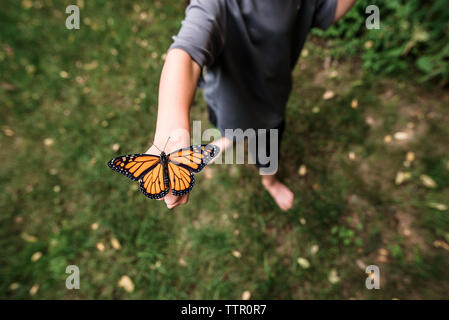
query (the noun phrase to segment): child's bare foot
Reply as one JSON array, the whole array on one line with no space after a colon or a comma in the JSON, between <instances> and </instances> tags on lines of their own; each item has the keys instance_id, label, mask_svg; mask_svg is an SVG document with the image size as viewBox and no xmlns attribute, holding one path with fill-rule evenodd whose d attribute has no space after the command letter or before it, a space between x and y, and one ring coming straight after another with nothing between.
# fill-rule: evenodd
<instances>
[{"instance_id":1,"label":"child's bare foot","mask_svg":"<svg viewBox=\"0 0 449 320\"><path fill-rule=\"evenodd\" d=\"M293 203L294 195L292 191L284 184L279 181L274 175L267 175L262 177L262 183L265 188L270 194L273 198L282 211L287 211L292 207Z\"/></svg>"}]
</instances>

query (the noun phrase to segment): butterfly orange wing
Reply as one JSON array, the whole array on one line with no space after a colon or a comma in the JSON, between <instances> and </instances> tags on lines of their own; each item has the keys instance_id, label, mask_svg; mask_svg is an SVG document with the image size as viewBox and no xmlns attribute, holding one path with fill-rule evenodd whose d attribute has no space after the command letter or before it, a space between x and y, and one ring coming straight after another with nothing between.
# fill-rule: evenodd
<instances>
[{"instance_id":1,"label":"butterfly orange wing","mask_svg":"<svg viewBox=\"0 0 449 320\"><path fill-rule=\"evenodd\" d=\"M195 180L193 174L201 171L219 152L219 147L212 145L194 145L189 147L177 150L169 154L168 171L169 180L173 195L178 196L184 195L190 192L195 184Z\"/></svg>"},{"instance_id":2,"label":"butterfly orange wing","mask_svg":"<svg viewBox=\"0 0 449 320\"><path fill-rule=\"evenodd\" d=\"M140 184L140 189L143 194L148 197L152 199L159 199L163 197L168 194L169 190L169 182L167 177L164 171L163 165L159 162L155 167L151 169L139 180Z\"/></svg>"},{"instance_id":3,"label":"butterfly orange wing","mask_svg":"<svg viewBox=\"0 0 449 320\"><path fill-rule=\"evenodd\" d=\"M120 173L135 181L139 181L140 185L140 189L144 195L152 199L158 199L163 197L168 193L169 189L168 178L167 178L160 160L159 156L147 154L134 154L130 155L120 156L109 161L108 165L111 169Z\"/></svg>"},{"instance_id":4,"label":"butterfly orange wing","mask_svg":"<svg viewBox=\"0 0 449 320\"><path fill-rule=\"evenodd\" d=\"M131 154L117 157L109 161L108 165L111 169L120 173L135 181L139 180L143 175L146 171L156 166L160 161L160 157L155 155L145 154Z\"/></svg>"}]
</instances>

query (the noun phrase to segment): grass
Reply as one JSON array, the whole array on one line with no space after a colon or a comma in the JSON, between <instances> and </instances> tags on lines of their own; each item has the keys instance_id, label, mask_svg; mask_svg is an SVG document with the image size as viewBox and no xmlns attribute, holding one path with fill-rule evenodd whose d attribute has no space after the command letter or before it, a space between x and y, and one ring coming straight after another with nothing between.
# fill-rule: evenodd
<instances>
[{"instance_id":1,"label":"grass","mask_svg":"<svg viewBox=\"0 0 449 320\"><path fill-rule=\"evenodd\" d=\"M164 54L180 25L184 8L178 1L142 2L133 5L101 1L81 3L81 30L65 29L65 1L7 2L0 14L1 126L0 145L0 225L2 254L0 258L0 297L8 299L112 299L239 299L247 289L253 299L340 299L445 298L449 292L449 253L444 246L449 240L449 156L447 149L449 130L448 93L441 89L418 85L410 78L387 79L363 73L357 58L329 59L331 49L314 38L309 39L307 50L294 70L294 88L288 105L286 130L282 147L280 176L295 192L295 206L289 213L281 212L261 186L256 169L250 165L211 165L208 176L199 174L188 205L168 211L162 203L144 198L133 183L110 171L105 163L118 154L143 152L150 145L154 130L157 105L157 89ZM381 290L366 290L364 265L377 264L381 270ZM65 269L70 263L80 267L81 290L67 290ZM192 120L203 120L203 129L209 126L205 104L198 92L192 111ZM116 284L126 274L136 286L130 293ZM399 171L409 173L409 179L398 185L394 181ZM432 189L423 185L421 175L430 176L436 184ZM307 259L311 266L305 270L297 262L299 256ZM406 152L414 152L415 160L404 166ZM307 167L307 176L300 177L297 170L302 163ZM327 101L321 97L327 89L337 94ZM409 134L405 140L394 139L394 134L399 131ZM112 247L113 238L121 244L119 250ZM351 108L352 99L358 99L358 108ZM41 257L33 262L31 256L40 251ZM120 146L118 153L111 150L114 143ZM339 282L328 276L336 272Z\"/></svg>"}]
</instances>

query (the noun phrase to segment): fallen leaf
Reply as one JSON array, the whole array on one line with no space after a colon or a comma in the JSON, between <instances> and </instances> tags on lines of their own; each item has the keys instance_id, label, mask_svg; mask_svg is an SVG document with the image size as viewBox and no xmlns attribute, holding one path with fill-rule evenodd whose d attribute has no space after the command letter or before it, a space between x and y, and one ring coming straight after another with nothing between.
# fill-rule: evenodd
<instances>
[{"instance_id":1,"label":"fallen leaf","mask_svg":"<svg viewBox=\"0 0 449 320\"><path fill-rule=\"evenodd\" d=\"M132 280L131 280L129 276L125 275L123 275L120 279L118 283L118 286L122 288L129 293L134 291L134 284Z\"/></svg>"},{"instance_id":2,"label":"fallen leaf","mask_svg":"<svg viewBox=\"0 0 449 320\"><path fill-rule=\"evenodd\" d=\"M243 292L242 296L242 300L249 300L251 297L251 292L247 290Z\"/></svg>"},{"instance_id":3,"label":"fallen leaf","mask_svg":"<svg viewBox=\"0 0 449 320\"><path fill-rule=\"evenodd\" d=\"M37 242L38 239L35 236L27 234L28 233L21 233L21 236L24 241L31 243Z\"/></svg>"},{"instance_id":4,"label":"fallen leaf","mask_svg":"<svg viewBox=\"0 0 449 320\"><path fill-rule=\"evenodd\" d=\"M298 172L299 176L303 177L304 176L307 174L307 167L305 165L301 165L299 168Z\"/></svg>"},{"instance_id":5,"label":"fallen leaf","mask_svg":"<svg viewBox=\"0 0 449 320\"><path fill-rule=\"evenodd\" d=\"M340 281L340 277L338 275L337 271L334 269L332 269L329 274L328 277L328 281L333 284L335 284L339 282Z\"/></svg>"},{"instance_id":6,"label":"fallen leaf","mask_svg":"<svg viewBox=\"0 0 449 320\"><path fill-rule=\"evenodd\" d=\"M99 223L97 222L91 224L91 229L93 230L97 230L99 227Z\"/></svg>"},{"instance_id":7,"label":"fallen leaf","mask_svg":"<svg viewBox=\"0 0 449 320\"><path fill-rule=\"evenodd\" d=\"M409 172L404 172L400 171L396 174L395 183L397 185L399 185L408 180L411 178L411 173Z\"/></svg>"},{"instance_id":8,"label":"fallen leaf","mask_svg":"<svg viewBox=\"0 0 449 320\"><path fill-rule=\"evenodd\" d=\"M105 246L102 242L98 242L96 245L97 250L101 252L105 250Z\"/></svg>"},{"instance_id":9,"label":"fallen leaf","mask_svg":"<svg viewBox=\"0 0 449 320\"><path fill-rule=\"evenodd\" d=\"M303 225L307 224L306 223L306 219L304 218L300 218L300 223Z\"/></svg>"},{"instance_id":10,"label":"fallen leaf","mask_svg":"<svg viewBox=\"0 0 449 320\"><path fill-rule=\"evenodd\" d=\"M383 248L380 248L379 251L378 251L381 256L388 256L388 252L389 253L387 249Z\"/></svg>"},{"instance_id":11,"label":"fallen leaf","mask_svg":"<svg viewBox=\"0 0 449 320\"><path fill-rule=\"evenodd\" d=\"M300 257L297 259L297 263L303 268L306 269L310 267L310 265L309 261L305 258Z\"/></svg>"},{"instance_id":12,"label":"fallen leaf","mask_svg":"<svg viewBox=\"0 0 449 320\"><path fill-rule=\"evenodd\" d=\"M186 266L187 264L185 260L183 259L185 258L180 257L178 261L181 266Z\"/></svg>"},{"instance_id":13,"label":"fallen leaf","mask_svg":"<svg viewBox=\"0 0 449 320\"><path fill-rule=\"evenodd\" d=\"M420 174L420 179L424 186L428 188L436 188L437 186L436 182L429 176L424 174L422 174L421 176Z\"/></svg>"},{"instance_id":14,"label":"fallen leaf","mask_svg":"<svg viewBox=\"0 0 449 320\"><path fill-rule=\"evenodd\" d=\"M241 253L239 251L235 250L233 252L232 250L232 255L237 258L241 258Z\"/></svg>"},{"instance_id":15,"label":"fallen leaf","mask_svg":"<svg viewBox=\"0 0 449 320\"><path fill-rule=\"evenodd\" d=\"M390 143L392 140L392 136L390 135L388 135L384 137L384 142L386 143Z\"/></svg>"},{"instance_id":16,"label":"fallen leaf","mask_svg":"<svg viewBox=\"0 0 449 320\"><path fill-rule=\"evenodd\" d=\"M14 135L14 131L12 130L8 127L3 127L2 129L5 135L10 137Z\"/></svg>"},{"instance_id":17,"label":"fallen leaf","mask_svg":"<svg viewBox=\"0 0 449 320\"><path fill-rule=\"evenodd\" d=\"M121 246L119 240L115 238L112 238L111 240L111 244L114 249L119 250L121 249Z\"/></svg>"},{"instance_id":18,"label":"fallen leaf","mask_svg":"<svg viewBox=\"0 0 449 320\"><path fill-rule=\"evenodd\" d=\"M367 49L371 49L373 47L374 43L372 40L369 40L365 42L364 47Z\"/></svg>"},{"instance_id":19,"label":"fallen leaf","mask_svg":"<svg viewBox=\"0 0 449 320\"><path fill-rule=\"evenodd\" d=\"M408 133L399 131L394 134L394 138L397 140L404 141L402 140L407 140L409 136Z\"/></svg>"},{"instance_id":20,"label":"fallen leaf","mask_svg":"<svg viewBox=\"0 0 449 320\"><path fill-rule=\"evenodd\" d=\"M42 252L38 251L39 252L36 252L32 255L31 260L33 262L37 261L38 260L42 257Z\"/></svg>"},{"instance_id":21,"label":"fallen leaf","mask_svg":"<svg viewBox=\"0 0 449 320\"><path fill-rule=\"evenodd\" d=\"M326 90L323 94L322 98L325 100L327 100L331 99L335 97L335 92L331 90Z\"/></svg>"},{"instance_id":22,"label":"fallen leaf","mask_svg":"<svg viewBox=\"0 0 449 320\"><path fill-rule=\"evenodd\" d=\"M435 242L434 240L434 246L438 248L440 247L448 251L449 251L449 244L445 242L440 240L436 240Z\"/></svg>"},{"instance_id":23,"label":"fallen leaf","mask_svg":"<svg viewBox=\"0 0 449 320\"><path fill-rule=\"evenodd\" d=\"M356 158L356 156L354 152L349 152L348 156L350 160L355 160Z\"/></svg>"},{"instance_id":24,"label":"fallen leaf","mask_svg":"<svg viewBox=\"0 0 449 320\"><path fill-rule=\"evenodd\" d=\"M448 206L447 206L444 204L432 202L428 203L428 205L431 209L432 208L436 209L440 211L444 211L448 210Z\"/></svg>"},{"instance_id":25,"label":"fallen leaf","mask_svg":"<svg viewBox=\"0 0 449 320\"><path fill-rule=\"evenodd\" d=\"M310 249L310 253L313 255L316 255L314 254L318 253L319 249L319 246L315 244L316 245L312 245Z\"/></svg>"},{"instance_id":26,"label":"fallen leaf","mask_svg":"<svg viewBox=\"0 0 449 320\"><path fill-rule=\"evenodd\" d=\"M408 153L407 151L406 157L406 161L410 162L410 163L415 161L415 153L410 151Z\"/></svg>"},{"instance_id":27,"label":"fallen leaf","mask_svg":"<svg viewBox=\"0 0 449 320\"><path fill-rule=\"evenodd\" d=\"M48 147L53 145L54 143L54 139L50 138L46 138L45 140L44 138L44 145Z\"/></svg>"},{"instance_id":28,"label":"fallen leaf","mask_svg":"<svg viewBox=\"0 0 449 320\"><path fill-rule=\"evenodd\" d=\"M9 290L12 291L13 291L19 288L20 284L19 286L19 283L15 282L13 284L12 282L9 286Z\"/></svg>"},{"instance_id":29,"label":"fallen leaf","mask_svg":"<svg viewBox=\"0 0 449 320\"><path fill-rule=\"evenodd\" d=\"M67 72L63 70L59 72L59 74L61 78L66 79L70 76L69 75L68 72Z\"/></svg>"},{"instance_id":30,"label":"fallen leaf","mask_svg":"<svg viewBox=\"0 0 449 320\"><path fill-rule=\"evenodd\" d=\"M40 285L39 284L35 284L30 288L29 293L32 297L33 296L37 293L40 287Z\"/></svg>"},{"instance_id":31,"label":"fallen leaf","mask_svg":"<svg viewBox=\"0 0 449 320\"><path fill-rule=\"evenodd\" d=\"M117 143L116 143L112 145L111 148L113 151L117 153L120 149L120 145Z\"/></svg>"},{"instance_id":32,"label":"fallen leaf","mask_svg":"<svg viewBox=\"0 0 449 320\"><path fill-rule=\"evenodd\" d=\"M355 109L358 107L358 101L357 99L353 99L351 102L351 106L354 110Z\"/></svg>"}]
</instances>

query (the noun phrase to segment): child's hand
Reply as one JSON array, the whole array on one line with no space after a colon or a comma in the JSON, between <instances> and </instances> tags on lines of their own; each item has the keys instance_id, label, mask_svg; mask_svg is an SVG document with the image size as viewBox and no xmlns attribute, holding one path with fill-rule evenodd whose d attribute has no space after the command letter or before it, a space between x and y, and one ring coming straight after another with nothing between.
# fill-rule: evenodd
<instances>
[{"instance_id":1,"label":"child's hand","mask_svg":"<svg viewBox=\"0 0 449 320\"><path fill-rule=\"evenodd\" d=\"M170 139L166 138L164 142L161 142L165 139L155 139L154 145L153 145L145 152L148 154L160 155L161 152L157 149L163 150L165 144L167 143L164 150L166 154L168 154L176 150L190 146L190 137L188 132L183 132L183 130L178 130L182 132L177 133L171 132ZM176 196L172 194L170 189L168 194L163 198L157 200L164 200L168 209L171 209L179 205L186 204L189 198L189 194L181 196ZM156 149L155 145L158 147Z\"/></svg>"}]
</instances>

